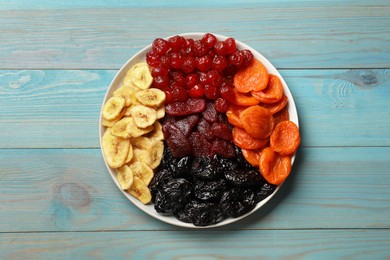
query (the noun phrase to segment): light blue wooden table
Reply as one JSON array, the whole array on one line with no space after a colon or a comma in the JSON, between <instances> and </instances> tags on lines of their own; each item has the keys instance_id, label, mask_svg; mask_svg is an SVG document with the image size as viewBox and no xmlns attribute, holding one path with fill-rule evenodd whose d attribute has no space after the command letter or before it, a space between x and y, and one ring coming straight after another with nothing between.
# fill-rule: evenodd
<instances>
[{"instance_id":1,"label":"light blue wooden table","mask_svg":"<svg viewBox=\"0 0 390 260\"><path fill-rule=\"evenodd\" d=\"M0 259L119 259L123 258L202 259L268 259L272 258L295 259L390 259L390 1L287 1L222 0L212 1L152 1L98 0L92 1L0 0ZM104 94L112 78L125 61L155 38L196 31L217 33L237 38L258 50L278 68L292 91L299 112L302 142L292 174L280 191L267 205L246 219L218 229L198 230L180 229L151 218L131 204L115 186L104 165L98 142L98 117Z\"/></svg>"}]
</instances>

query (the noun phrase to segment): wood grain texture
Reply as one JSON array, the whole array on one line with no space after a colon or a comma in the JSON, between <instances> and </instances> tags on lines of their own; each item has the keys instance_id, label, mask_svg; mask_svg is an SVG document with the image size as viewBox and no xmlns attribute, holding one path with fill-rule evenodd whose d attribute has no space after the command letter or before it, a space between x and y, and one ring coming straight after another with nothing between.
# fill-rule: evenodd
<instances>
[{"instance_id":1,"label":"wood grain texture","mask_svg":"<svg viewBox=\"0 0 390 260\"><path fill-rule=\"evenodd\" d=\"M175 232L115 232L93 233L49 233L27 234L0 234L0 258L7 260L12 259L331 259L389 259L390 230L358 230L354 231L324 230L267 230L251 231L235 231L223 232L211 231L193 232L189 231Z\"/></svg>"},{"instance_id":2,"label":"wood grain texture","mask_svg":"<svg viewBox=\"0 0 390 260\"><path fill-rule=\"evenodd\" d=\"M120 230L174 230L174 227L154 219L141 211L130 203L115 185L104 165L99 149L1 149L0 154L1 173L0 178L0 209L1 215L0 232L67 231ZM292 173L280 191L266 206L242 221L226 226L220 229L277 229L374 228L390 228L390 192L388 188L390 181L390 147L376 148L358 147L356 148L304 148L299 151Z\"/></svg>"},{"instance_id":3,"label":"wood grain texture","mask_svg":"<svg viewBox=\"0 0 390 260\"><path fill-rule=\"evenodd\" d=\"M27 70L15 71L0 71L0 130L1 148L99 148L98 133L98 124L100 109L106 90L117 71L94 70ZM298 111L302 136L302 146L390 146L390 103L387 99L390 95L390 70L280 70L293 94Z\"/></svg>"},{"instance_id":4,"label":"wood grain texture","mask_svg":"<svg viewBox=\"0 0 390 260\"><path fill-rule=\"evenodd\" d=\"M205 31L227 35L243 41L258 50L278 68L390 68L390 54L388 46L390 39L390 8L387 1L333 1L325 3L321 1L267 1L263 2L251 1L229 1L225 6L211 1L190 1L182 6L182 2L156 1L148 7L140 1L132 1L127 4L122 1L81 4L74 1L45 5L48 1L44 1L39 5L37 0L28 5L25 1L0 5L0 34L2 38L0 49L1 69L118 69L130 57L157 37L165 37L179 33Z\"/></svg>"}]
</instances>

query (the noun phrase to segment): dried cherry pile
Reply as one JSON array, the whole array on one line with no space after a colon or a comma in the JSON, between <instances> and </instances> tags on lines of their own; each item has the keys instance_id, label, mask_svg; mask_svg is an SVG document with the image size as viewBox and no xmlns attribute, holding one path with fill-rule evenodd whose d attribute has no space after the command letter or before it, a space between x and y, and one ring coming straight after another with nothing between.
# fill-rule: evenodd
<instances>
[{"instance_id":1,"label":"dried cherry pile","mask_svg":"<svg viewBox=\"0 0 390 260\"><path fill-rule=\"evenodd\" d=\"M158 213L166 215L174 215L178 220L189 223L193 223L196 226L205 226L215 224L223 220L228 217L238 217L252 210L258 202L266 198L275 190L276 186L268 183L262 176L257 169L249 165L241 153L241 149L235 147L235 157L230 159L216 155L212 157L197 157L193 156L177 157L173 156L168 146L165 146L162 162L158 168L156 173L149 186L154 204L155 209Z\"/></svg>"}]
</instances>

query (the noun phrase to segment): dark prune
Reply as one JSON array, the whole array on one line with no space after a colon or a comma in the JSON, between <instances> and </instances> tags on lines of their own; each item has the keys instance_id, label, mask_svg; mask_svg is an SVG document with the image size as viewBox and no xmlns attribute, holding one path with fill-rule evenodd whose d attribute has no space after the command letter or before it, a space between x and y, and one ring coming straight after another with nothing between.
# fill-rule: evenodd
<instances>
[{"instance_id":1,"label":"dark prune","mask_svg":"<svg viewBox=\"0 0 390 260\"><path fill-rule=\"evenodd\" d=\"M170 166L169 166L172 171L174 176L177 177L181 177L185 178L190 175L191 171L192 164L194 157L190 156L186 156L186 157L177 158L173 158L173 159Z\"/></svg>"},{"instance_id":2,"label":"dark prune","mask_svg":"<svg viewBox=\"0 0 390 260\"><path fill-rule=\"evenodd\" d=\"M216 179L222 176L223 174L218 166L217 162L215 162L212 158L208 157L196 157L193 162L192 166L191 173L194 177L205 180L211 180Z\"/></svg>"},{"instance_id":3,"label":"dark prune","mask_svg":"<svg viewBox=\"0 0 390 260\"><path fill-rule=\"evenodd\" d=\"M228 182L233 185L239 187L259 187L263 185L264 184L264 180L261 175L258 171L242 169L236 169L234 170L225 172L225 177Z\"/></svg>"},{"instance_id":4,"label":"dark prune","mask_svg":"<svg viewBox=\"0 0 390 260\"><path fill-rule=\"evenodd\" d=\"M198 180L194 183L193 194L197 199L205 201L218 201L226 190L228 186L226 181L223 179L219 179L221 180L213 181L206 181Z\"/></svg>"},{"instance_id":5,"label":"dark prune","mask_svg":"<svg viewBox=\"0 0 390 260\"><path fill-rule=\"evenodd\" d=\"M157 171L157 172L152 179L149 185L149 188L152 195L152 201L154 202L155 197L158 190L167 182L173 178L172 174L169 170L165 169L161 169L163 170Z\"/></svg>"},{"instance_id":6,"label":"dark prune","mask_svg":"<svg viewBox=\"0 0 390 260\"><path fill-rule=\"evenodd\" d=\"M262 189L258 189L254 190L255 195L255 199L256 203L257 203L263 200L273 193L275 190L277 186L275 185L270 184L267 182L265 182L261 188Z\"/></svg>"},{"instance_id":7,"label":"dark prune","mask_svg":"<svg viewBox=\"0 0 390 260\"><path fill-rule=\"evenodd\" d=\"M191 184L186 180L182 178L178 178L176 179L172 179L167 182L157 191L155 199L155 203L154 207L157 212L163 214L170 214L182 208L187 202L191 196Z\"/></svg>"},{"instance_id":8,"label":"dark prune","mask_svg":"<svg viewBox=\"0 0 390 260\"><path fill-rule=\"evenodd\" d=\"M184 222L192 223L196 226L205 226L215 224L221 220L221 211L218 205L214 203L209 203L195 201L191 201L182 209L176 212L175 213L176 218Z\"/></svg>"},{"instance_id":9,"label":"dark prune","mask_svg":"<svg viewBox=\"0 0 390 260\"><path fill-rule=\"evenodd\" d=\"M214 159L217 161L219 166L222 171L229 171L237 169L240 166L232 159L225 158L218 155L216 155Z\"/></svg>"},{"instance_id":10,"label":"dark prune","mask_svg":"<svg viewBox=\"0 0 390 260\"><path fill-rule=\"evenodd\" d=\"M225 192L222 196L220 203L220 207L223 211L225 215L235 218L240 216L252 210L256 205L254 192L249 189L234 188L230 190Z\"/></svg>"}]
</instances>

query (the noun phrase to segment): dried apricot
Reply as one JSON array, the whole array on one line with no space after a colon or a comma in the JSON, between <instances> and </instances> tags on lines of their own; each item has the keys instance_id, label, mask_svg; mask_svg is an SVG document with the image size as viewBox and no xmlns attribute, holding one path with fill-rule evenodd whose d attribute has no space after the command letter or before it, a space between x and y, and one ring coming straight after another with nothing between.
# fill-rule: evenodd
<instances>
[{"instance_id":1,"label":"dried apricot","mask_svg":"<svg viewBox=\"0 0 390 260\"><path fill-rule=\"evenodd\" d=\"M250 165L255 166L253 167L259 166L259 162L260 158L261 150L257 149L253 150L245 149L241 149L242 153L244 157Z\"/></svg>"},{"instance_id":2,"label":"dried apricot","mask_svg":"<svg viewBox=\"0 0 390 260\"><path fill-rule=\"evenodd\" d=\"M283 121L289 120L289 114L287 106L285 106L282 110L274 114L273 115L273 116L275 120L275 125L276 125Z\"/></svg>"},{"instance_id":3,"label":"dried apricot","mask_svg":"<svg viewBox=\"0 0 390 260\"><path fill-rule=\"evenodd\" d=\"M279 185L287 178L290 173L291 169L291 157L288 155L284 156L274 152L269 146L262 151L260 155L259 166L260 171L265 179L270 183L275 185Z\"/></svg>"},{"instance_id":4,"label":"dried apricot","mask_svg":"<svg viewBox=\"0 0 390 260\"><path fill-rule=\"evenodd\" d=\"M296 151L300 144L300 135L299 130L297 126L294 122L290 121L283 121L278 124L275 128L271 135L270 140L270 146L272 150L281 154L282 155L288 155L292 154Z\"/></svg>"},{"instance_id":5,"label":"dried apricot","mask_svg":"<svg viewBox=\"0 0 390 260\"><path fill-rule=\"evenodd\" d=\"M260 103L260 101L255 98L251 95L249 94L241 93L234 88L233 91L233 92L227 101L228 101L233 104L241 106L249 106L256 105Z\"/></svg>"},{"instance_id":6,"label":"dried apricot","mask_svg":"<svg viewBox=\"0 0 390 260\"><path fill-rule=\"evenodd\" d=\"M237 71L237 72L234 76L234 83L235 87L239 92L243 93L247 93L253 91L260 91L266 88L269 79L268 76L268 72L265 66L257 59L253 59L249 66Z\"/></svg>"},{"instance_id":7,"label":"dried apricot","mask_svg":"<svg viewBox=\"0 0 390 260\"><path fill-rule=\"evenodd\" d=\"M278 76L271 74L269 74L269 78L267 87L264 90L260 91L252 91L252 96L259 100L260 102L265 103L273 103L277 102L283 97L283 93L284 93L282 84Z\"/></svg>"},{"instance_id":8,"label":"dried apricot","mask_svg":"<svg viewBox=\"0 0 390 260\"><path fill-rule=\"evenodd\" d=\"M258 105L262 105L261 106L268 109L273 114L274 114L282 110L286 105L288 101L288 100L287 96L283 95L282 99L276 103L268 104L262 103Z\"/></svg>"},{"instance_id":9,"label":"dried apricot","mask_svg":"<svg viewBox=\"0 0 390 260\"><path fill-rule=\"evenodd\" d=\"M239 117L242 124L244 128L248 134L255 138L260 138L264 139L270 136L274 127L274 119L272 113L267 109L257 105L255 106L250 106L240 113Z\"/></svg>"},{"instance_id":10,"label":"dried apricot","mask_svg":"<svg viewBox=\"0 0 390 260\"><path fill-rule=\"evenodd\" d=\"M239 106L231 104L230 104L227 113L226 111L226 115L230 124L231 124L238 127L243 128L243 126L240 120L239 116L242 111L246 109L246 107Z\"/></svg>"},{"instance_id":11,"label":"dried apricot","mask_svg":"<svg viewBox=\"0 0 390 260\"><path fill-rule=\"evenodd\" d=\"M270 138L262 139L255 138L248 134L245 130L240 128L234 127L232 131L233 139L234 144L235 144L239 147L245 149L257 149L262 147L268 143L269 139Z\"/></svg>"}]
</instances>

